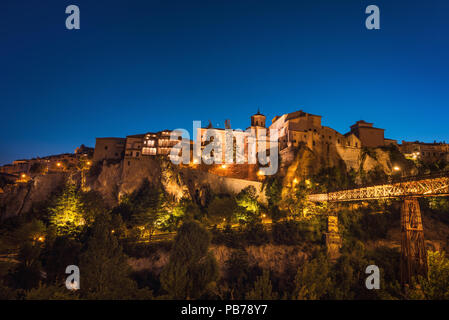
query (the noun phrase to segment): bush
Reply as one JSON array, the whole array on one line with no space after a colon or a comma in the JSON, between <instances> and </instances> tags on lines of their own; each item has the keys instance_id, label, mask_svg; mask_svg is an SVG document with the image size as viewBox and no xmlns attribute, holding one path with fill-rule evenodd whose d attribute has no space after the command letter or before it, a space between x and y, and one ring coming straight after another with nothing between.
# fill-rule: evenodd
<instances>
[{"instance_id":1,"label":"bush","mask_svg":"<svg viewBox=\"0 0 449 320\"><path fill-rule=\"evenodd\" d=\"M250 245L262 245L270 242L270 236L269 234L263 225L263 224L257 222L255 223L251 223L246 226L244 230L243 236L246 243Z\"/></svg>"},{"instance_id":2,"label":"bush","mask_svg":"<svg viewBox=\"0 0 449 320\"><path fill-rule=\"evenodd\" d=\"M291 245L296 245L300 242L301 238L299 232L299 221L288 220L290 221L284 221L273 224L272 229L272 234L273 240L276 244Z\"/></svg>"}]
</instances>

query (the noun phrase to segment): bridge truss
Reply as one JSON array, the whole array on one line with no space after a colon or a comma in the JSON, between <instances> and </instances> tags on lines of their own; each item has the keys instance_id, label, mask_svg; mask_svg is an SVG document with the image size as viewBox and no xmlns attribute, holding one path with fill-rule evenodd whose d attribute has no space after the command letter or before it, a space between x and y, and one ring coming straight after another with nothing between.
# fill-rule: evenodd
<instances>
[{"instance_id":1,"label":"bridge truss","mask_svg":"<svg viewBox=\"0 0 449 320\"><path fill-rule=\"evenodd\" d=\"M312 194L308 196L308 200L314 202L334 202L359 201L394 198L399 198L403 200L401 208L401 282L404 287L411 284L414 277L427 275L427 255L426 251L424 233L418 199L419 197L438 196L449 196L449 177L448 173L444 173L437 176L426 176L403 179L398 182L368 186L355 189L344 190L321 194ZM336 224L336 220L332 223Z\"/></svg>"},{"instance_id":2,"label":"bridge truss","mask_svg":"<svg viewBox=\"0 0 449 320\"><path fill-rule=\"evenodd\" d=\"M308 196L308 200L314 202L332 202L355 201L382 199L392 198L411 197L441 196L445 196L449 195L449 176L442 176L438 177L418 178L415 180L402 181L397 183L374 185L355 189L351 189L319 194L312 194Z\"/></svg>"}]
</instances>

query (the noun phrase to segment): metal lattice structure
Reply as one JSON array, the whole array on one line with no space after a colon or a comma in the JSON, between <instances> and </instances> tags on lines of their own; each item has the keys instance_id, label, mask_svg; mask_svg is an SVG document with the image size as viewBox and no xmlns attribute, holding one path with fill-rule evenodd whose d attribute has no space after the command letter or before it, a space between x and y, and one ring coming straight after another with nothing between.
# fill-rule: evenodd
<instances>
[{"instance_id":1,"label":"metal lattice structure","mask_svg":"<svg viewBox=\"0 0 449 320\"><path fill-rule=\"evenodd\" d=\"M419 177L394 183L374 185L355 189L351 189L319 194L312 194L308 196L308 200L314 202L331 202L354 201L370 200L391 198L412 197L439 196L445 196L449 195L449 175L441 175L437 176Z\"/></svg>"},{"instance_id":2,"label":"metal lattice structure","mask_svg":"<svg viewBox=\"0 0 449 320\"><path fill-rule=\"evenodd\" d=\"M400 266L401 270L401 284L411 284L413 277L420 275L425 277L427 274L427 255L422 222L419 204L417 198L405 198L402 204L401 211L401 262Z\"/></svg>"},{"instance_id":3,"label":"metal lattice structure","mask_svg":"<svg viewBox=\"0 0 449 320\"><path fill-rule=\"evenodd\" d=\"M427 275L427 255L426 251L424 233L418 199L419 197L436 196L449 196L449 173L442 173L437 175L406 178L396 182L374 185L353 189L337 191L323 194L313 194L308 196L308 200L314 202L334 202L357 201L394 198L403 199L401 210L401 282L403 286L410 285L414 277Z\"/></svg>"}]
</instances>

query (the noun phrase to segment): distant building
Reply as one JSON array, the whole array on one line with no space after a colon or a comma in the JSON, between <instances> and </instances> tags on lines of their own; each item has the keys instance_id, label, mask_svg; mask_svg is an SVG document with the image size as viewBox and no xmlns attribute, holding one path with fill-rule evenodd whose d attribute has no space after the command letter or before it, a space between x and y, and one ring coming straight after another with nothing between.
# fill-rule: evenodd
<instances>
[{"instance_id":1,"label":"distant building","mask_svg":"<svg viewBox=\"0 0 449 320\"><path fill-rule=\"evenodd\" d=\"M442 142L426 143L417 141L413 142L402 141L402 143L399 147L401 151L407 158L415 160L420 160L427 163L436 161L440 160L444 160L449 161L449 144Z\"/></svg>"},{"instance_id":2,"label":"distant building","mask_svg":"<svg viewBox=\"0 0 449 320\"><path fill-rule=\"evenodd\" d=\"M288 147L297 147L301 144L307 145L310 149L319 151L322 150L324 151L328 149L332 146L339 146L361 148L361 142L357 137L350 134L344 135L329 127L321 125L321 116L310 114L300 110L295 112L274 117L269 129L279 129L279 149L282 150Z\"/></svg>"},{"instance_id":3,"label":"distant building","mask_svg":"<svg viewBox=\"0 0 449 320\"><path fill-rule=\"evenodd\" d=\"M231 125L229 120L225 120L225 128L213 128L210 122L207 127L203 128L198 128L197 135L201 142L201 155L208 144L212 143L217 136L219 140L221 145L221 152L222 156L221 163L226 163L226 153L232 154L232 162L236 162L236 151L235 147L237 143L241 144L243 148L243 153L244 159L241 159L242 162L246 162L248 149L247 148L247 137L249 136L249 132L243 131L233 130L231 129ZM226 130L232 130L232 142L227 144ZM210 155L215 156L213 152L216 150L212 150Z\"/></svg>"},{"instance_id":4,"label":"distant building","mask_svg":"<svg viewBox=\"0 0 449 320\"><path fill-rule=\"evenodd\" d=\"M121 138L109 137L107 138L96 138L96 143L93 156L93 160L94 162L106 160L121 159L124 157L126 138Z\"/></svg>"},{"instance_id":5,"label":"distant building","mask_svg":"<svg viewBox=\"0 0 449 320\"><path fill-rule=\"evenodd\" d=\"M76 148L74 152L74 154L79 155L83 155L88 157L92 157L92 156L94 152L94 148L88 147L83 144L81 144L81 146Z\"/></svg>"},{"instance_id":6,"label":"distant building","mask_svg":"<svg viewBox=\"0 0 449 320\"><path fill-rule=\"evenodd\" d=\"M138 158L148 156L168 156L172 147L178 143L178 140L170 141L170 136L172 131L168 130L164 130L157 132L149 132L144 134L132 135L126 137L126 142L125 157Z\"/></svg>"},{"instance_id":7,"label":"distant building","mask_svg":"<svg viewBox=\"0 0 449 320\"><path fill-rule=\"evenodd\" d=\"M364 121L365 120L360 120L350 127L351 129L351 133L358 137L361 142L362 146L371 147L379 147L385 145L384 133L384 129L377 128L373 127L373 123L369 123Z\"/></svg>"}]
</instances>

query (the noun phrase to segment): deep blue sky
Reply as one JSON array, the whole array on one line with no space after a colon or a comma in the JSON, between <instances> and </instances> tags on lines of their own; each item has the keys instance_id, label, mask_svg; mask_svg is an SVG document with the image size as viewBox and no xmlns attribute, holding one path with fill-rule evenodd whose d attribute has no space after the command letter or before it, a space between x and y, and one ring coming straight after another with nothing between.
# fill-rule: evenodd
<instances>
[{"instance_id":1,"label":"deep blue sky","mask_svg":"<svg viewBox=\"0 0 449 320\"><path fill-rule=\"evenodd\" d=\"M275 115L300 110L323 116L323 124L345 133L356 120L364 119L386 129L386 137L402 140L449 140L448 118L449 114L449 40L448 1L358 0L257 1L237 0L180 1L122 0L72 0L68 1L2 0L0 6L0 104L1 111L0 140L0 165L18 159L73 151L81 142L94 147L95 137L120 136L181 127L191 129L192 120L212 121L223 126L224 119L229 118L233 128L246 128L249 124L249 116L260 108L270 121ZM381 30L366 30L365 25L365 7L370 4L379 5L381 14ZM81 13L81 30L65 29L65 7L71 4L79 5Z\"/></svg>"}]
</instances>

